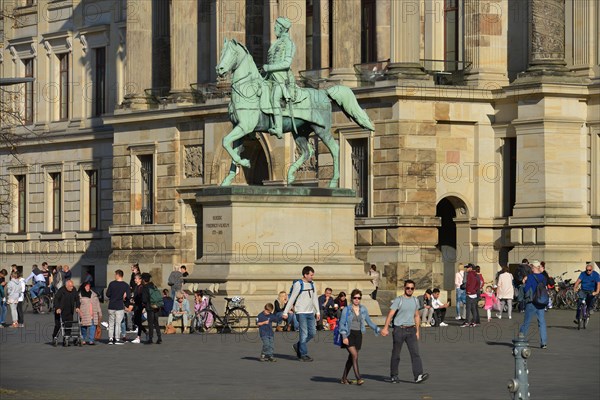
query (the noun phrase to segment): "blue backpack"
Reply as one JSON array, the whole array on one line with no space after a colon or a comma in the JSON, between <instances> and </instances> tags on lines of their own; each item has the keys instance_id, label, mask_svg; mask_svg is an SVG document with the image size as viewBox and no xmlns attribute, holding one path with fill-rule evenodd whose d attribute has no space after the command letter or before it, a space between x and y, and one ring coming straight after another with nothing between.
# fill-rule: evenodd
<instances>
[{"instance_id":1,"label":"blue backpack","mask_svg":"<svg viewBox=\"0 0 600 400\"><path fill-rule=\"evenodd\" d=\"M549 297L546 285L545 278L540 281L532 274L533 277L537 283L536 287L532 294L531 299L533 304L539 307L544 307L548 306L549 302Z\"/></svg>"},{"instance_id":2,"label":"blue backpack","mask_svg":"<svg viewBox=\"0 0 600 400\"><path fill-rule=\"evenodd\" d=\"M293 291L294 284L299 281L301 286L300 288L300 292L294 301L293 306L296 302L299 296L305 291L315 291L314 282L310 281L311 287L310 289L304 289L304 281L301 279L296 279L298 280L294 280L290 289L288 296L290 299Z\"/></svg>"}]
</instances>

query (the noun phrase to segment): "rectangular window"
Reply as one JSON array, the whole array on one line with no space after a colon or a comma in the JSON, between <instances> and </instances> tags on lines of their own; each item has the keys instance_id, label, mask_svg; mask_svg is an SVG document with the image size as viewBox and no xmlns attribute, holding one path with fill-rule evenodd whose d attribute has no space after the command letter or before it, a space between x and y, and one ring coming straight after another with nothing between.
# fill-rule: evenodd
<instances>
[{"instance_id":1,"label":"rectangular window","mask_svg":"<svg viewBox=\"0 0 600 400\"><path fill-rule=\"evenodd\" d=\"M141 220L142 224L153 224L153 155L143 155L139 156L141 167L140 171L141 179L141 202L142 206L141 213Z\"/></svg>"},{"instance_id":2,"label":"rectangular window","mask_svg":"<svg viewBox=\"0 0 600 400\"><path fill-rule=\"evenodd\" d=\"M100 116L105 113L106 109L105 107L106 101L106 48L103 47L95 49L95 79L93 84L94 96L94 116Z\"/></svg>"},{"instance_id":3,"label":"rectangular window","mask_svg":"<svg viewBox=\"0 0 600 400\"><path fill-rule=\"evenodd\" d=\"M51 173L50 176L52 187L51 198L52 196L52 205L51 232L59 232L61 229L62 196L61 181L61 173Z\"/></svg>"},{"instance_id":4,"label":"rectangular window","mask_svg":"<svg viewBox=\"0 0 600 400\"><path fill-rule=\"evenodd\" d=\"M458 19L459 7L458 0L445 0L444 5L444 60L448 61L445 66L445 70L449 71L455 70L459 67L456 61L459 61L459 17Z\"/></svg>"},{"instance_id":5,"label":"rectangular window","mask_svg":"<svg viewBox=\"0 0 600 400\"><path fill-rule=\"evenodd\" d=\"M306 69L309 70L313 69L313 59L314 57L313 52L315 47L313 43L314 35L314 21L313 0L306 0L306 57Z\"/></svg>"},{"instance_id":6,"label":"rectangular window","mask_svg":"<svg viewBox=\"0 0 600 400\"><path fill-rule=\"evenodd\" d=\"M368 217L369 191L369 175L368 168L369 164L368 153L368 138L357 139L349 140L352 150L351 156L352 168L352 187L356 192L357 197L361 198L360 203L356 205L355 212L355 217Z\"/></svg>"},{"instance_id":7,"label":"rectangular window","mask_svg":"<svg viewBox=\"0 0 600 400\"><path fill-rule=\"evenodd\" d=\"M32 82L26 82L25 85L25 99L24 103L25 109L25 123L29 124L33 123L34 105L34 91L33 93L34 83ZM25 72L25 77L33 78L34 74L33 73L34 68L33 67L34 59L27 59L23 61Z\"/></svg>"},{"instance_id":8,"label":"rectangular window","mask_svg":"<svg viewBox=\"0 0 600 400\"><path fill-rule=\"evenodd\" d=\"M58 55L59 63L59 88L60 110L59 112L60 120L67 120L69 116L68 117L69 101L69 60L68 53Z\"/></svg>"},{"instance_id":9,"label":"rectangular window","mask_svg":"<svg viewBox=\"0 0 600 400\"><path fill-rule=\"evenodd\" d=\"M377 61L376 47L376 7L375 0L361 0L361 63L373 62Z\"/></svg>"},{"instance_id":10,"label":"rectangular window","mask_svg":"<svg viewBox=\"0 0 600 400\"><path fill-rule=\"evenodd\" d=\"M26 175L19 175L15 177L17 182L17 210L18 214L17 219L17 229L19 233L24 233L26 230L26 218L27 208L26 187L27 183L26 179Z\"/></svg>"},{"instance_id":11,"label":"rectangular window","mask_svg":"<svg viewBox=\"0 0 600 400\"><path fill-rule=\"evenodd\" d=\"M502 176L503 180L503 216L506 217L512 216L514 206L516 202L517 163L517 156L516 152L517 148L516 138L505 138L503 148L502 146L503 168L503 172Z\"/></svg>"},{"instance_id":12,"label":"rectangular window","mask_svg":"<svg viewBox=\"0 0 600 400\"><path fill-rule=\"evenodd\" d=\"M98 196L99 192L98 187L98 170L90 170L86 172L88 179L88 208L89 230L93 231L98 229L99 209L99 203Z\"/></svg>"}]
</instances>

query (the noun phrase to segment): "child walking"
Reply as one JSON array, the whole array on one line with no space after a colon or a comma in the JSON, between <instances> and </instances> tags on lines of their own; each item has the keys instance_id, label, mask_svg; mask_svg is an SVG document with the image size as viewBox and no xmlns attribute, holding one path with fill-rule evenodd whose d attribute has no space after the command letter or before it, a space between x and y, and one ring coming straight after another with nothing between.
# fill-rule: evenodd
<instances>
[{"instance_id":1,"label":"child walking","mask_svg":"<svg viewBox=\"0 0 600 400\"><path fill-rule=\"evenodd\" d=\"M277 360L273 357L274 349L274 335L272 326L272 322L277 322L277 317L273 314L274 306L272 303L268 303L264 306L264 310L257 316L257 325L259 328L259 333L262 343L262 349L260 361L262 362L267 361L274 362Z\"/></svg>"},{"instance_id":2,"label":"child walking","mask_svg":"<svg viewBox=\"0 0 600 400\"><path fill-rule=\"evenodd\" d=\"M488 322L492 321L491 320L491 315L494 304L498 301L496 296L491 286L487 286L485 291L482 295L482 296L485 300L484 309L486 309Z\"/></svg>"}]
</instances>

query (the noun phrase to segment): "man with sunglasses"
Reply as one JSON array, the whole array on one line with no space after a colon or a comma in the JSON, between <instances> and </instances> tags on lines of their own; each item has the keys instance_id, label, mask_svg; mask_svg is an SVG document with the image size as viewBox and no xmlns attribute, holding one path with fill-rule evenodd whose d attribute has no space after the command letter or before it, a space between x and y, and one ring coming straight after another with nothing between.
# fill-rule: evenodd
<instances>
[{"instance_id":1,"label":"man with sunglasses","mask_svg":"<svg viewBox=\"0 0 600 400\"><path fill-rule=\"evenodd\" d=\"M592 310L594 306L595 297L600 291L600 274L593 270L593 266L590 262L586 267L585 271L580 274L574 286L575 292L578 292L579 299L579 303L584 300L588 306L588 310ZM580 317L581 307L578 306L576 316L575 323L578 324ZM581 286L581 291L578 291L580 284Z\"/></svg>"},{"instance_id":2,"label":"man with sunglasses","mask_svg":"<svg viewBox=\"0 0 600 400\"><path fill-rule=\"evenodd\" d=\"M386 381L392 383L399 383L398 368L402 346L406 342L411 358L413 375L415 383L420 383L427 379L429 375L423 372L422 362L420 357L418 343L420 332L420 327L419 302L413 295L415 288L415 283L411 280L406 280L404 284L404 295L396 298L392 303L384 327L381 331L381 336L386 336L390 333L388 329L393 318L393 347L390 364L390 377Z\"/></svg>"}]
</instances>

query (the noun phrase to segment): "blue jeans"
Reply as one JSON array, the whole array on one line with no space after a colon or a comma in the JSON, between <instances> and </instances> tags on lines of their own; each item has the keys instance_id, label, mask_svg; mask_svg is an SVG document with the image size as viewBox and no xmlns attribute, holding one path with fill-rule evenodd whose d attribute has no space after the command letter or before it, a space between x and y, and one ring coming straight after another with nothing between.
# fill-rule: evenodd
<instances>
[{"instance_id":1,"label":"blue jeans","mask_svg":"<svg viewBox=\"0 0 600 400\"><path fill-rule=\"evenodd\" d=\"M96 326L92 324L91 326L81 326L81 331L82 337L85 342L93 343L96 329Z\"/></svg>"},{"instance_id":2,"label":"blue jeans","mask_svg":"<svg viewBox=\"0 0 600 400\"><path fill-rule=\"evenodd\" d=\"M7 306L6 302L0 300L0 324L2 324L4 323L7 312Z\"/></svg>"},{"instance_id":3,"label":"blue jeans","mask_svg":"<svg viewBox=\"0 0 600 400\"><path fill-rule=\"evenodd\" d=\"M299 327L298 320L296 314L291 312L287 314L288 317L286 321L289 326L293 327L294 331L298 331ZM283 312L276 313L276 317L278 321L282 320Z\"/></svg>"},{"instance_id":4,"label":"blue jeans","mask_svg":"<svg viewBox=\"0 0 600 400\"><path fill-rule=\"evenodd\" d=\"M37 298L39 293L41 290L41 289L46 287L46 285L45 281L38 281L32 286L30 290L30 294L32 298Z\"/></svg>"},{"instance_id":5,"label":"blue jeans","mask_svg":"<svg viewBox=\"0 0 600 400\"><path fill-rule=\"evenodd\" d=\"M316 334L316 322L314 314L310 313L311 314L296 314L298 319L299 325L299 339L298 346L299 352L301 357L308 355L307 344Z\"/></svg>"},{"instance_id":6,"label":"blue jeans","mask_svg":"<svg viewBox=\"0 0 600 400\"><path fill-rule=\"evenodd\" d=\"M269 357L273 356L274 350L274 336L261 336L262 344L262 348L261 355L263 355L267 357Z\"/></svg>"},{"instance_id":7,"label":"blue jeans","mask_svg":"<svg viewBox=\"0 0 600 400\"><path fill-rule=\"evenodd\" d=\"M464 296L465 290L458 288L456 290L456 314L457 316L461 316L461 304L464 304Z\"/></svg>"},{"instance_id":8,"label":"blue jeans","mask_svg":"<svg viewBox=\"0 0 600 400\"><path fill-rule=\"evenodd\" d=\"M538 308L532 303L527 303L525 307L525 312L524 321L519 330L526 337L532 317L535 313L538 321L538 326L540 334L540 339L541 345L547 345L547 332L545 318L545 308Z\"/></svg>"}]
</instances>

